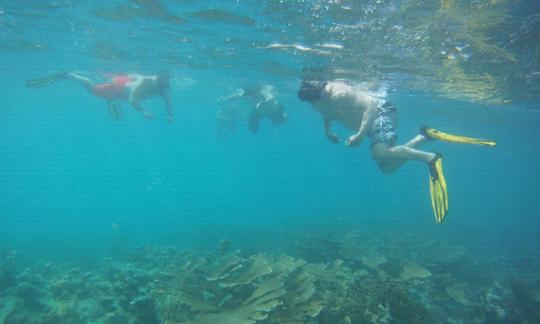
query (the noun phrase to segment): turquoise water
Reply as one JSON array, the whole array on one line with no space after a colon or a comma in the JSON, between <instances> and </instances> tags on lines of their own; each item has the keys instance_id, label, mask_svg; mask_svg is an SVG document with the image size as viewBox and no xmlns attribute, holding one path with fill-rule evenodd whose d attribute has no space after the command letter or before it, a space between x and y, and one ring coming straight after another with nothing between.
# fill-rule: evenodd
<instances>
[{"instance_id":1,"label":"turquoise water","mask_svg":"<svg viewBox=\"0 0 540 324\"><path fill-rule=\"evenodd\" d=\"M0 281L0 319L14 323L13 312L32 314L38 323L57 308L36 311L19 292L29 273L41 277L39 304L53 304L59 301L44 288L58 278L43 275L42 265L52 262L63 272L74 267L99 273L105 258L115 257L121 269L129 261L121 261L141 246L174 246L177 250L214 251L225 237L244 258L260 253L285 254L313 264L341 259L351 272L364 269L383 282L395 282L390 270L358 261L367 250L375 250L398 268L413 261L431 272L430 277L399 281L411 298L427 307L425 321L538 322L540 255L538 251L540 174L536 161L540 120L539 7L534 1L120 1L67 1L0 3L0 118L3 122L0 139L0 249L10 280ZM354 150L342 144L351 131L333 125L343 142L334 146L324 137L321 116L295 96L304 75L322 78L376 83L387 88L387 99L399 109L399 143L415 136L420 126L429 125L445 131L496 140L497 148L435 142L426 144L425 150L443 152L450 199L450 212L442 226L435 224L429 195L428 170L421 162L409 162L393 175L382 174L370 157L368 139ZM122 101L124 119L112 122L105 102L67 79L36 90L25 87L26 80L45 76L56 71L79 71L95 80L105 80L104 74L118 72L150 74L169 70L175 121L168 124L160 98L143 103L156 117L149 121ZM219 134L216 115L231 104L217 100L246 86L272 84L290 118L279 127L264 119L256 136L250 133L242 120L233 134ZM96 322L112 312L123 313L120 322L213 321L203 317L166 316L160 307L152 319L120 307L100 315L72 318L58 317L60 322ZM307 323L359 323L367 320L335 310L324 300L322 313L302 320ZM361 232L362 244L355 241L355 257L331 250L323 238L342 239ZM436 245L465 248L467 253L449 264L428 259ZM165 267L137 259L138 271L165 271ZM464 287L469 304L446 291L445 287ZM314 243L315 251L331 251L323 255L299 249L304 239ZM391 313L371 321L409 322ZM284 322L271 312L265 322ZM498 288L498 298L485 297ZM160 306L159 296L148 294ZM118 291L109 297L123 299ZM240 109L249 109L249 103L243 102ZM405 251L394 254L397 245Z\"/></svg>"}]
</instances>

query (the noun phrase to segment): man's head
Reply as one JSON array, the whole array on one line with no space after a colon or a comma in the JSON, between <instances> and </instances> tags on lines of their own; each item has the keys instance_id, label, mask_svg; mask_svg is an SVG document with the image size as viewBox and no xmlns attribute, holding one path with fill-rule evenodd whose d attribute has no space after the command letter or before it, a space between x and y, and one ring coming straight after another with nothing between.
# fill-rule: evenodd
<instances>
[{"instance_id":1,"label":"man's head","mask_svg":"<svg viewBox=\"0 0 540 324\"><path fill-rule=\"evenodd\" d=\"M302 101L307 101L311 102L319 100L321 96L322 92L324 88L327 84L327 82L312 80L303 80L300 88L297 93L298 97Z\"/></svg>"},{"instance_id":2,"label":"man's head","mask_svg":"<svg viewBox=\"0 0 540 324\"><path fill-rule=\"evenodd\" d=\"M159 74L158 74L155 82L156 82L157 87L161 90L166 90L170 88L170 76L168 72L163 72Z\"/></svg>"}]
</instances>

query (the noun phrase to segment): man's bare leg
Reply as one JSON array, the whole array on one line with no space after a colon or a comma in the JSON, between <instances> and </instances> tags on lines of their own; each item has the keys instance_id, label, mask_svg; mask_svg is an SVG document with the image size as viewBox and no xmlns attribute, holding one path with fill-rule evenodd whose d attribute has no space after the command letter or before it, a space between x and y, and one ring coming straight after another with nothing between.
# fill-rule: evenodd
<instances>
[{"instance_id":1,"label":"man's bare leg","mask_svg":"<svg viewBox=\"0 0 540 324\"><path fill-rule=\"evenodd\" d=\"M403 145L413 149L417 148L429 140L424 136L425 135L419 134L417 136L412 139L408 142Z\"/></svg>"},{"instance_id":2,"label":"man's bare leg","mask_svg":"<svg viewBox=\"0 0 540 324\"><path fill-rule=\"evenodd\" d=\"M68 73L67 76L69 79L73 80L82 85L86 89L90 92L93 92L93 90L95 86L94 82L92 81L88 78L78 75L74 73Z\"/></svg>"},{"instance_id":3,"label":"man's bare leg","mask_svg":"<svg viewBox=\"0 0 540 324\"><path fill-rule=\"evenodd\" d=\"M139 102L135 101L130 101L131 106L136 110L141 113L143 114L146 119L153 119L154 115L151 113L147 112Z\"/></svg>"},{"instance_id":4,"label":"man's bare leg","mask_svg":"<svg viewBox=\"0 0 540 324\"><path fill-rule=\"evenodd\" d=\"M405 145L401 145L390 147L382 142L372 147L372 157L377 161L378 165L384 173L393 173L405 162L411 160L416 160L428 163L435 158L435 153L418 150ZM416 141L412 140L406 144L416 145L417 146L423 143L417 136Z\"/></svg>"}]
</instances>

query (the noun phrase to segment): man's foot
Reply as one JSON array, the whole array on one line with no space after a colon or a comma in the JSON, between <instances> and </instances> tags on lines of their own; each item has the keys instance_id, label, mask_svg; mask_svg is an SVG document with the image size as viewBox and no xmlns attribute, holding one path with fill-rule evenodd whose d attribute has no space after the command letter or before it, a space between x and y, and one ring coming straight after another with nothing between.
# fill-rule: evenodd
<instances>
[{"instance_id":1,"label":"man's foot","mask_svg":"<svg viewBox=\"0 0 540 324\"><path fill-rule=\"evenodd\" d=\"M428 129L432 129L430 127L426 126L422 126L420 129L419 134L423 136L426 141L429 140L433 140L433 138L429 135L428 134Z\"/></svg>"},{"instance_id":2,"label":"man's foot","mask_svg":"<svg viewBox=\"0 0 540 324\"><path fill-rule=\"evenodd\" d=\"M69 73L65 71L60 71L62 72L58 72L54 74L53 73L55 80L60 80L65 79L67 78Z\"/></svg>"},{"instance_id":3,"label":"man's foot","mask_svg":"<svg viewBox=\"0 0 540 324\"><path fill-rule=\"evenodd\" d=\"M438 157L442 158L442 154L434 152L427 152L430 156L427 162L427 164L431 166Z\"/></svg>"},{"instance_id":4,"label":"man's foot","mask_svg":"<svg viewBox=\"0 0 540 324\"><path fill-rule=\"evenodd\" d=\"M147 112L143 112L145 118L148 119L153 119L154 117L155 116L151 113Z\"/></svg>"}]
</instances>

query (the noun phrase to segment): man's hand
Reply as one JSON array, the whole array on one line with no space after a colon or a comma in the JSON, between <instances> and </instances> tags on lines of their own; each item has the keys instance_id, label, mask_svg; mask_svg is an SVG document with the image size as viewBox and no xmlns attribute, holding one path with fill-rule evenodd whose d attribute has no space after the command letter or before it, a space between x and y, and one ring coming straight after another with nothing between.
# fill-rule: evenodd
<instances>
[{"instance_id":1,"label":"man's hand","mask_svg":"<svg viewBox=\"0 0 540 324\"><path fill-rule=\"evenodd\" d=\"M174 121L174 117L173 114L168 114L167 117L168 122L171 123Z\"/></svg>"},{"instance_id":2,"label":"man's hand","mask_svg":"<svg viewBox=\"0 0 540 324\"><path fill-rule=\"evenodd\" d=\"M326 137L334 144L338 144L339 142L339 137L334 133L326 133Z\"/></svg>"},{"instance_id":3,"label":"man's hand","mask_svg":"<svg viewBox=\"0 0 540 324\"><path fill-rule=\"evenodd\" d=\"M154 117L155 116L151 113L144 111L146 112L143 112L145 118L148 119L153 119Z\"/></svg>"},{"instance_id":4,"label":"man's hand","mask_svg":"<svg viewBox=\"0 0 540 324\"><path fill-rule=\"evenodd\" d=\"M362 139L358 134L355 134L351 136L346 140L345 144L350 147L355 147L359 145L361 143Z\"/></svg>"}]
</instances>

